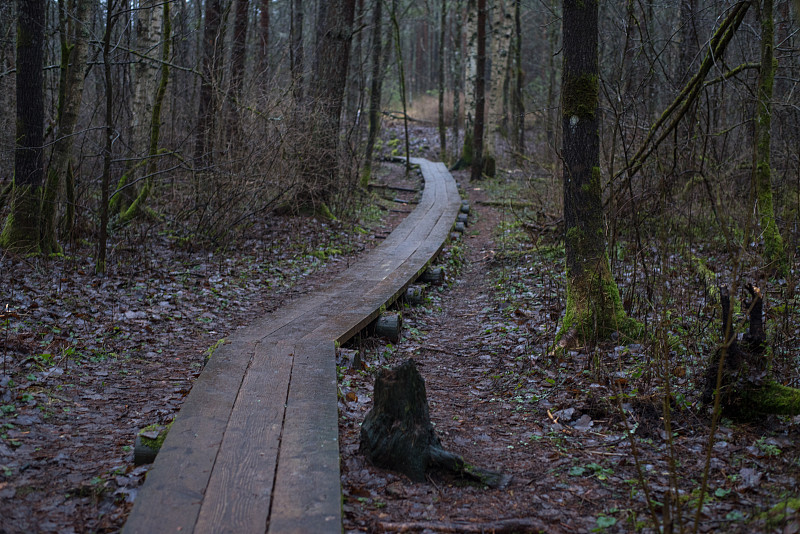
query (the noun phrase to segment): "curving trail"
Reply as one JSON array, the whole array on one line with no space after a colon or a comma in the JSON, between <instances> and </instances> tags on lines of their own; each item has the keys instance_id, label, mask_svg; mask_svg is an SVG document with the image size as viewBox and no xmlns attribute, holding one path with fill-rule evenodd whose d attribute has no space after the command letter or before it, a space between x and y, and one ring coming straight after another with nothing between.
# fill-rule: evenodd
<instances>
[{"instance_id":1,"label":"curving trail","mask_svg":"<svg viewBox=\"0 0 800 534\"><path fill-rule=\"evenodd\" d=\"M438 254L448 237L461 202L455 182L443 164L412 157L412 163L420 167L425 181L422 199L414 211L381 244L323 288L287 305L238 333L216 351L188 395L142 487L123 531L129 533L178 532L212 533L285 532L341 532L341 511L335 342L343 343L373 320L383 306L393 302Z\"/></svg>"}]
</instances>

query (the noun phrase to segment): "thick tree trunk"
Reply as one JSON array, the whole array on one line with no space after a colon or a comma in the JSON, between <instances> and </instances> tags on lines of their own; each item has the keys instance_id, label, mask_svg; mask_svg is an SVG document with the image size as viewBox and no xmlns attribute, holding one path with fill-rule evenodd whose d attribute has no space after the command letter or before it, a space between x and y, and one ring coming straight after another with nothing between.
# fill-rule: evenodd
<instances>
[{"instance_id":1,"label":"thick tree trunk","mask_svg":"<svg viewBox=\"0 0 800 534\"><path fill-rule=\"evenodd\" d=\"M73 135L77 122L82 99L85 69L88 51L89 19L90 0L78 0L73 12L69 12L63 0L59 3L62 10L61 31L62 35L61 82L62 86L59 93L59 113L57 119L56 139L47 173L47 179L42 201L41 222L41 249L43 253L51 253L59 249L56 237L57 206L61 190L61 177L66 174L72 154Z\"/></svg>"},{"instance_id":2,"label":"thick tree trunk","mask_svg":"<svg viewBox=\"0 0 800 534\"><path fill-rule=\"evenodd\" d=\"M364 171L362 175L361 186L366 187L371 177L372 161L374 148L380 127L380 110L384 65L382 61L383 50L382 43L382 10L383 0L375 0L373 7L372 30L371 34L372 48L370 91L369 124L368 134L365 151Z\"/></svg>"},{"instance_id":3,"label":"thick tree trunk","mask_svg":"<svg viewBox=\"0 0 800 534\"><path fill-rule=\"evenodd\" d=\"M311 85L312 90L313 122L311 147L315 154L310 154L304 163L303 175L305 191L303 202L318 207L328 203L341 187L338 156L340 121L344 102L355 6L355 0L336 0L326 3L324 10L320 5L325 20L317 21L322 33L317 36L318 45L314 81Z\"/></svg>"},{"instance_id":4,"label":"thick tree trunk","mask_svg":"<svg viewBox=\"0 0 800 534\"><path fill-rule=\"evenodd\" d=\"M773 88L775 79L776 63L773 52L774 44L773 0L761 0L760 18L761 24L761 63L759 73L756 109L754 163L753 177L761 228L764 238L765 249L764 254L771 268L785 276L788 271L786 253L783 241L775 220L771 179L771 127Z\"/></svg>"},{"instance_id":5,"label":"thick tree trunk","mask_svg":"<svg viewBox=\"0 0 800 534\"><path fill-rule=\"evenodd\" d=\"M599 92L598 41L598 0L563 0L563 29L562 114L563 130L565 247L566 251L567 291L566 315L558 337L564 343L572 340L591 341L607 337L615 331L628 332L630 325L621 304L618 289L610 271L609 261L605 250L599 162L599 118L598 102Z\"/></svg>"},{"instance_id":6,"label":"thick tree trunk","mask_svg":"<svg viewBox=\"0 0 800 534\"><path fill-rule=\"evenodd\" d=\"M136 44L139 54L134 65L134 92L132 121L131 125L134 141L134 150L137 157L144 158L149 154L150 140L150 124L157 86L156 78L160 70L159 62L162 56L160 43L163 33L163 8L161 0L145 0L140 3L140 7L136 12L135 30L136 34Z\"/></svg>"},{"instance_id":7,"label":"thick tree trunk","mask_svg":"<svg viewBox=\"0 0 800 534\"><path fill-rule=\"evenodd\" d=\"M374 386L374 403L361 428L360 450L375 466L400 471L414 481L424 481L426 473L434 469L445 470L492 487L503 487L510 481L510 477L497 472L485 470L468 464L463 458L444 450L430 420L429 410L424 382L413 359L409 359L392 369L380 371Z\"/></svg>"},{"instance_id":8,"label":"thick tree trunk","mask_svg":"<svg viewBox=\"0 0 800 534\"><path fill-rule=\"evenodd\" d=\"M11 210L0 236L0 246L22 252L34 252L39 250L40 206L44 173L43 169L44 113L43 84L43 61L45 14L45 0L18 0L18 14L16 56L16 142L14 154L14 186Z\"/></svg>"},{"instance_id":9,"label":"thick tree trunk","mask_svg":"<svg viewBox=\"0 0 800 534\"><path fill-rule=\"evenodd\" d=\"M483 138L485 127L484 115L486 110L486 0L478 0L478 54L476 66L477 72L475 79L475 125L472 136L472 180L479 180L483 177L484 169L483 144Z\"/></svg>"}]
</instances>

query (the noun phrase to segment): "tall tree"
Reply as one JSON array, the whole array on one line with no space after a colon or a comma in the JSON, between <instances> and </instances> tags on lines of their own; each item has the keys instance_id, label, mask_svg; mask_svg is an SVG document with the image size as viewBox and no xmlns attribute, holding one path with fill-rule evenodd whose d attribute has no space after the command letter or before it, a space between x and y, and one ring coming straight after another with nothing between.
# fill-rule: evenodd
<instances>
[{"instance_id":1,"label":"tall tree","mask_svg":"<svg viewBox=\"0 0 800 534\"><path fill-rule=\"evenodd\" d=\"M221 53L223 40L221 31L222 11L220 0L206 0L202 50L202 78L199 97L198 121L196 130L195 157L201 164L207 165L213 162L213 133L215 129L215 117L218 105L218 83L220 78L219 73L222 61Z\"/></svg>"},{"instance_id":2,"label":"tall tree","mask_svg":"<svg viewBox=\"0 0 800 534\"><path fill-rule=\"evenodd\" d=\"M486 48L486 0L477 0L477 44L475 88L475 116L473 134L473 151L471 165L471 176L472 180L480 179L484 172L484 162L483 153L484 149L485 111Z\"/></svg>"},{"instance_id":3,"label":"tall tree","mask_svg":"<svg viewBox=\"0 0 800 534\"><path fill-rule=\"evenodd\" d=\"M523 89L525 74L522 65L522 41L521 18L521 0L514 0L514 28L513 59L511 101L512 119L511 123L512 127L511 142L517 157L523 156L525 148L524 138L525 122L525 106L523 98Z\"/></svg>"},{"instance_id":4,"label":"tall tree","mask_svg":"<svg viewBox=\"0 0 800 534\"><path fill-rule=\"evenodd\" d=\"M260 6L259 29L259 52L262 75L267 73L269 66L269 38L270 16L270 0L261 0Z\"/></svg>"},{"instance_id":5,"label":"tall tree","mask_svg":"<svg viewBox=\"0 0 800 534\"><path fill-rule=\"evenodd\" d=\"M290 51L290 68L292 80L293 97L296 103L302 102L304 94L304 58L303 31L304 17L302 0L292 0L291 9L291 21L290 38L291 42Z\"/></svg>"},{"instance_id":6,"label":"tall tree","mask_svg":"<svg viewBox=\"0 0 800 534\"><path fill-rule=\"evenodd\" d=\"M47 171L47 177L42 200L41 217L41 248L44 253L54 252L59 249L56 238L56 224L57 206L61 189L61 179L66 176L72 156L74 133L82 100L85 69L88 54L89 16L90 0L78 0L74 2L59 0L59 27L61 50L60 81L58 109L56 121L56 137ZM71 183L67 181L67 186L72 187Z\"/></svg>"},{"instance_id":7,"label":"tall tree","mask_svg":"<svg viewBox=\"0 0 800 534\"><path fill-rule=\"evenodd\" d=\"M247 34L249 14L249 0L236 0L235 18L231 56L230 76L229 123L230 138L234 139L238 136L240 125L240 101L243 89L247 47Z\"/></svg>"},{"instance_id":8,"label":"tall tree","mask_svg":"<svg viewBox=\"0 0 800 534\"><path fill-rule=\"evenodd\" d=\"M446 66L445 55L445 41L447 25L447 0L441 0L440 13L440 24L438 56L439 56L438 73L438 122L440 142L440 158L445 162L447 158L445 118L444 115L445 71Z\"/></svg>"},{"instance_id":9,"label":"tall tree","mask_svg":"<svg viewBox=\"0 0 800 534\"><path fill-rule=\"evenodd\" d=\"M310 201L315 204L328 202L340 187L339 178L338 149L341 113L344 101L355 7L356 0L333 0L326 3L324 10L320 7L320 14L325 18L316 24L322 33L317 36L318 47L315 68L314 83L311 84L311 95L313 110L313 121L311 146L315 153L305 160L303 175Z\"/></svg>"},{"instance_id":10,"label":"tall tree","mask_svg":"<svg viewBox=\"0 0 800 534\"><path fill-rule=\"evenodd\" d=\"M25 252L39 251L40 205L44 173L43 169L44 113L43 82L43 61L45 14L45 0L18 0L18 11L16 53L17 70L16 101L16 141L14 155L14 186L11 210L0 236L0 247Z\"/></svg>"},{"instance_id":11,"label":"tall tree","mask_svg":"<svg viewBox=\"0 0 800 534\"><path fill-rule=\"evenodd\" d=\"M365 151L365 160L362 178L362 186L366 186L371 178L372 158L375 144L380 126L380 110L384 65L382 59L383 52L382 39L382 10L383 0L375 0L373 7L372 29L371 33L372 49L370 90L369 125L368 134Z\"/></svg>"},{"instance_id":12,"label":"tall tree","mask_svg":"<svg viewBox=\"0 0 800 534\"><path fill-rule=\"evenodd\" d=\"M589 341L607 337L616 330L627 332L632 326L623 309L616 283L612 277L605 245L599 160L599 131L598 0L563 0L563 67L562 74L563 172L567 297L566 314L558 338L564 343L576 339Z\"/></svg>"},{"instance_id":13,"label":"tall tree","mask_svg":"<svg viewBox=\"0 0 800 534\"><path fill-rule=\"evenodd\" d=\"M786 254L783 241L775 220L771 179L771 130L772 102L776 68L776 62L773 51L774 41L773 0L761 0L759 14L761 26L761 62L759 71L755 121L754 182L761 227L764 237L766 258L774 269L783 274L788 270Z\"/></svg>"},{"instance_id":14,"label":"tall tree","mask_svg":"<svg viewBox=\"0 0 800 534\"><path fill-rule=\"evenodd\" d=\"M468 166L472 165L473 151L474 117L476 98L475 92L477 72L477 54L478 11L476 0L467 0L466 11L466 41L465 68L464 103L465 118L464 123L464 140L461 160L457 167Z\"/></svg>"},{"instance_id":15,"label":"tall tree","mask_svg":"<svg viewBox=\"0 0 800 534\"><path fill-rule=\"evenodd\" d=\"M484 157L494 159L498 145L502 137L502 131L504 100L503 94L506 70L509 63L509 51L514 29L514 10L512 0L494 0L492 12L491 35L491 70L489 78L490 82L487 131Z\"/></svg>"}]
</instances>

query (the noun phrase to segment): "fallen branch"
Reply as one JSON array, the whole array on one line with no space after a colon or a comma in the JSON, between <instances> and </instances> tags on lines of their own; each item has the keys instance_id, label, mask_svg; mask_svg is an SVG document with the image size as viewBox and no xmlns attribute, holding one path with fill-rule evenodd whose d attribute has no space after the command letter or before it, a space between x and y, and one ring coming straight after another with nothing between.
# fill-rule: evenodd
<instances>
[{"instance_id":1,"label":"fallen branch","mask_svg":"<svg viewBox=\"0 0 800 534\"><path fill-rule=\"evenodd\" d=\"M539 519L526 518L506 519L487 522L446 521L421 521L399 522L377 522L378 532L415 532L428 530L436 532L447 533L491 533L495 534L516 533L533 533L546 532L551 533L560 531L557 526L545 523Z\"/></svg>"}]
</instances>

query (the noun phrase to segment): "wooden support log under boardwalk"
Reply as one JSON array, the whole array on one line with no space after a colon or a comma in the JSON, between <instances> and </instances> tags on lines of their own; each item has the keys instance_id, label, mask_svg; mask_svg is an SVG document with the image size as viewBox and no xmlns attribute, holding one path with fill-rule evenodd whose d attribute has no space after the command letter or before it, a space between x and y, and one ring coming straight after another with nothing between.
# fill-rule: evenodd
<instances>
[{"instance_id":1,"label":"wooden support log under boardwalk","mask_svg":"<svg viewBox=\"0 0 800 534\"><path fill-rule=\"evenodd\" d=\"M420 167L426 184L419 204L383 242L322 289L294 301L240 331L215 352L193 386L162 445L124 527L124 533L237 533L340 532L342 527L339 455L335 342L342 343L369 324L421 274L442 249L462 203L455 182L443 164L415 158L411 162Z\"/></svg>"}]
</instances>

